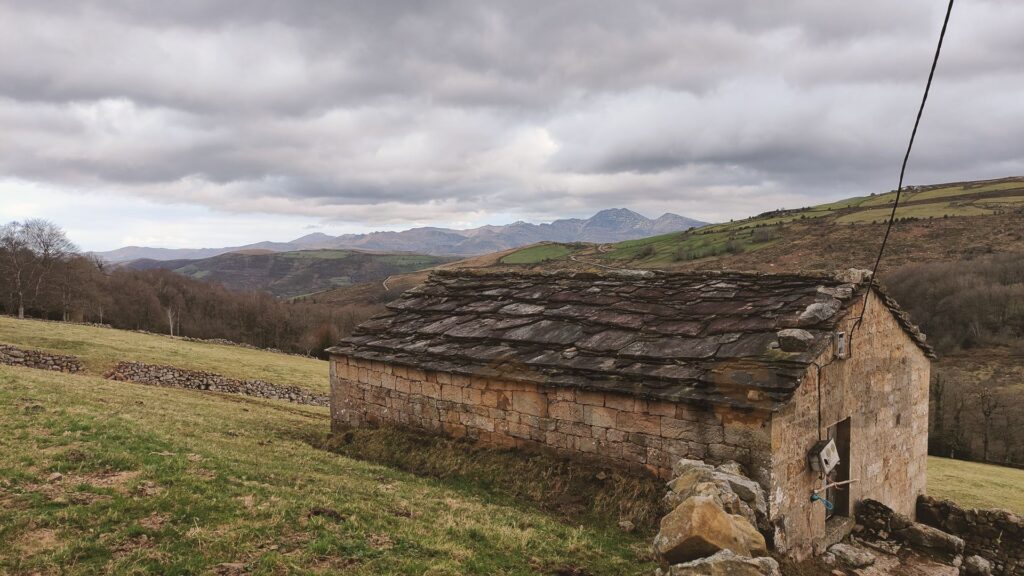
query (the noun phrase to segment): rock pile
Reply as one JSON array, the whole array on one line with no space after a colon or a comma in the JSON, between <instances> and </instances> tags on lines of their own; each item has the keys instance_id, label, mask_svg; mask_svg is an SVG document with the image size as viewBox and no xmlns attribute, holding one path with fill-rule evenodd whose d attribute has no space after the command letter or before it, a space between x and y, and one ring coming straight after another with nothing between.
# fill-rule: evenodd
<instances>
[{"instance_id":1,"label":"rock pile","mask_svg":"<svg viewBox=\"0 0 1024 576\"><path fill-rule=\"evenodd\" d=\"M84 366L77 357L47 353L39 350L23 349L7 344L0 344L0 364L71 373L79 372L84 370Z\"/></svg>"},{"instance_id":2,"label":"rock pile","mask_svg":"<svg viewBox=\"0 0 1024 576\"><path fill-rule=\"evenodd\" d=\"M260 380L241 380L229 378L215 373L177 368L171 366L146 364L141 362L127 362L120 362L104 376L109 379L164 386L238 394L319 406L329 406L329 399L327 395L314 393L295 386L273 384Z\"/></svg>"},{"instance_id":3,"label":"rock pile","mask_svg":"<svg viewBox=\"0 0 1024 576\"><path fill-rule=\"evenodd\" d=\"M992 574L1002 574L1017 575L1024 574L1024 516L1004 510L992 509L965 509L951 501L922 496L918 501L916 510L919 521L965 539L965 554L977 555L991 563ZM976 560L970 569L980 574L985 572Z\"/></svg>"},{"instance_id":4,"label":"rock pile","mask_svg":"<svg viewBox=\"0 0 1024 576\"><path fill-rule=\"evenodd\" d=\"M673 478L668 484L670 490L663 501L670 512L662 518L659 531L654 541L654 550L662 566L658 573L663 576L711 576L724 575L777 576L779 572L777 561L767 557L767 544L757 525L766 523L767 503L764 491L759 484L745 476L739 463L730 462L714 467L701 461L682 459L673 466Z\"/></svg>"},{"instance_id":5,"label":"rock pile","mask_svg":"<svg viewBox=\"0 0 1024 576\"><path fill-rule=\"evenodd\" d=\"M858 505L857 516L858 523L863 526L866 535L875 539L897 541L914 548L926 550L953 558L963 553L965 544L963 539L930 526L916 522L894 511L886 505L871 499L865 499Z\"/></svg>"}]
</instances>

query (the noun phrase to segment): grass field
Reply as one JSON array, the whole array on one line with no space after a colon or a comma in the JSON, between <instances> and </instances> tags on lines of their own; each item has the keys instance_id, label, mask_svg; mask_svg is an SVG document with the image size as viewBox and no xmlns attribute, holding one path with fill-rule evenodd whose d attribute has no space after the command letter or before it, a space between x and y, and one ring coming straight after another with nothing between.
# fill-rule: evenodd
<instances>
[{"instance_id":1,"label":"grass field","mask_svg":"<svg viewBox=\"0 0 1024 576\"><path fill-rule=\"evenodd\" d=\"M503 257L500 261L503 264L517 265L528 264L535 264L550 260L556 260L565 258L574 251L572 248L566 245L560 244L542 244L523 249Z\"/></svg>"},{"instance_id":2,"label":"grass field","mask_svg":"<svg viewBox=\"0 0 1024 576\"><path fill-rule=\"evenodd\" d=\"M293 385L324 392L327 388L328 364L321 360L249 349L236 346L190 342L165 336L145 334L89 326L31 320L20 320L0 315L0 342L77 356L82 359L90 373L101 375L119 361L128 360L171 365L189 369L204 370L240 379L262 379L276 384Z\"/></svg>"},{"instance_id":3,"label":"grass field","mask_svg":"<svg viewBox=\"0 0 1024 576\"><path fill-rule=\"evenodd\" d=\"M954 501L965 507L988 508L1003 508L1024 515L1024 470L944 458L929 457L928 470L928 491L930 495Z\"/></svg>"},{"instance_id":4,"label":"grass field","mask_svg":"<svg viewBox=\"0 0 1024 576\"><path fill-rule=\"evenodd\" d=\"M385 429L351 431L332 437L327 409L248 398L109 381L93 375L70 375L0 365L0 544L0 574L43 573L96 574L280 574L637 574L653 572L649 549L663 485L657 480L614 473L599 481L594 470L547 456L474 448L469 444ZM0 341L76 354L88 359L91 370L122 356L228 373L243 370L283 383L290 368L308 370L308 386L326 388L325 363L271 353L90 327L1 318ZM930 457L928 493L969 506L1002 507L1024 514L1024 471ZM634 522L639 530L625 534L616 525L621 518Z\"/></svg>"},{"instance_id":5,"label":"grass field","mask_svg":"<svg viewBox=\"0 0 1024 576\"><path fill-rule=\"evenodd\" d=\"M919 218L923 219L932 218L974 216L980 216L992 213L992 209L972 204L965 204L961 205L955 202L934 202L921 205L902 206L897 209L896 218ZM876 222L886 222L891 214L891 207L858 211L835 218L835 224L852 224ZM979 203L985 202L980 200Z\"/></svg>"},{"instance_id":6,"label":"grass field","mask_svg":"<svg viewBox=\"0 0 1024 576\"><path fill-rule=\"evenodd\" d=\"M558 476L546 481L543 474L555 464L509 455L475 471L438 480L346 457L318 447L327 443L328 411L251 399L109 381L98 378L0 366L0 543L0 573L131 574L240 573L353 574L650 574L649 532L623 533L616 526L617 514L595 517L586 502L572 515L549 512L507 485L529 481L540 493L557 492ZM382 430L349 437L340 450L370 449L391 443ZM434 466L449 466L468 451L451 443L419 449L438 457Z\"/></svg>"}]
</instances>

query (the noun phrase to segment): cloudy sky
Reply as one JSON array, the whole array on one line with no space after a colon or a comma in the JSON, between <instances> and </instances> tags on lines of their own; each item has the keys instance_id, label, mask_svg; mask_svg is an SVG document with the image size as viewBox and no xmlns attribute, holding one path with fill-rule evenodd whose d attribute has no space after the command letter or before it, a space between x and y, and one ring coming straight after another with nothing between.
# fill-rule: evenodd
<instances>
[{"instance_id":1,"label":"cloudy sky","mask_svg":"<svg viewBox=\"0 0 1024 576\"><path fill-rule=\"evenodd\" d=\"M86 249L107 249L127 244L194 247L289 239L315 230L333 234L428 225L458 227L586 215L607 207L628 207L652 217L668 210L712 222L893 188L944 11L945 0L640 1L330 1L210 0L140 1L0 0L0 220L42 216L61 224ZM907 180L912 184L1024 175L1024 1L972 0L958 3Z\"/></svg>"}]
</instances>

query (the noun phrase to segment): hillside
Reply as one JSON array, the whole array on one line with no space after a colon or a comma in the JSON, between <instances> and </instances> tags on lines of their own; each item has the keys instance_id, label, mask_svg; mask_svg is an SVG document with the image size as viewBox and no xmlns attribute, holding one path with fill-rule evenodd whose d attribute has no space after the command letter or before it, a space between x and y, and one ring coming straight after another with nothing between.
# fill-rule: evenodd
<instances>
[{"instance_id":1,"label":"hillside","mask_svg":"<svg viewBox=\"0 0 1024 576\"><path fill-rule=\"evenodd\" d=\"M99 328L3 319L0 325L0 341L81 355L87 361L89 374L69 375L0 365L0 435L8 440L0 446L0 573L117 573L336 573L368 574L561 573L614 574L651 572L647 541L662 483L649 479L613 474L604 482L592 481L595 471L543 456L492 450L467 450L467 444L379 430L360 430L332 442L327 409L256 399L104 380L96 373L116 358L141 359L284 380L307 368L317 381L302 379L307 386L322 389L327 385L327 363L272 353ZM621 513L647 528L628 535L616 527Z\"/></svg>"},{"instance_id":2,"label":"hillside","mask_svg":"<svg viewBox=\"0 0 1024 576\"><path fill-rule=\"evenodd\" d=\"M277 353L231 345L191 341L158 334L149 334L101 327L26 319L20 320L6 316L0 316L0 342L61 354L77 356L82 360L90 374L103 375L119 361L128 360L175 366L188 369L209 371L240 379L261 379L280 384L292 385L320 392L327 390L326 377L327 363L313 358Z\"/></svg>"},{"instance_id":3,"label":"hillside","mask_svg":"<svg viewBox=\"0 0 1024 576\"><path fill-rule=\"evenodd\" d=\"M623 534L610 521L576 524L488 486L480 477L441 481L322 450L329 424L327 410L109 381L91 376L71 376L0 366L0 434L9 441L0 443L0 542L0 572L84 574L250 573L379 574L552 573L584 567L589 574L620 574L654 570L645 557L647 536ZM373 432L355 442L374 442Z\"/></svg>"},{"instance_id":4,"label":"hillside","mask_svg":"<svg viewBox=\"0 0 1024 576\"><path fill-rule=\"evenodd\" d=\"M319 379L304 384L323 390L327 381L326 363L271 353L93 327L1 319L0 341L82 355L90 373L78 376L0 365L0 438L0 524L0 573L174 573L529 574L651 574L650 540L663 488L661 481L612 473L598 482L593 469L546 456L473 448L466 444L387 429L353 431L331 439L327 409L281 402L104 380L95 373L116 358L133 358L283 379L300 367ZM929 462L929 493L975 506L998 506L1024 512L1024 503L1012 489L1024 482L1024 471L932 458ZM620 518L635 520L639 530L627 534L616 527Z\"/></svg>"},{"instance_id":5,"label":"hillside","mask_svg":"<svg viewBox=\"0 0 1024 576\"><path fill-rule=\"evenodd\" d=\"M892 192L859 197L807 208L774 211L745 219L688 231L599 246L569 246L560 254L513 254L502 259L505 264L536 265L546 259L545 266L584 267L588 264L630 268L689 269L718 268L767 271L786 270L823 271L852 267L871 268L896 194ZM896 216L898 221L891 235L883 270L895 268L907 263L953 259L990 253L1024 252L1024 177L914 187L905 192Z\"/></svg>"},{"instance_id":6,"label":"hillside","mask_svg":"<svg viewBox=\"0 0 1024 576\"><path fill-rule=\"evenodd\" d=\"M1019 305L1024 291L1024 177L997 180L920 186L909 189L903 197L879 276L939 349L941 359L933 365L932 453L1024 467L1020 385L1020 360L1024 345L1024 312ZM859 197L808 208L775 211L746 219L688 231L611 244L543 243L504 253L492 263L480 260L478 265L523 269L580 269L641 268L671 270L706 269L823 272L853 267L870 268L874 263L895 193ZM359 302L367 291L341 289L328 293L333 301L350 305ZM398 295L397 291L376 290L372 295L377 306ZM414 276L404 286L416 285ZM936 390L945 385L940 399Z\"/></svg>"},{"instance_id":7,"label":"hillside","mask_svg":"<svg viewBox=\"0 0 1024 576\"><path fill-rule=\"evenodd\" d=\"M404 273L435 266L450 261L450 258L409 253L378 253L355 250L308 250L289 252L273 252L261 250L244 250L196 260L135 260L124 265L136 270L167 269L193 278L216 282L234 290L263 290L280 297L292 297L363 282L382 280L390 275Z\"/></svg>"},{"instance_id":8,"label":"hillside","mask_svg":"<svg viewBox=\"0 0 1024 576\"><path fill-rule=\"evenodd\" d=\"M203 259L227 253L253 249L280 252L325 249L352 249L391 252L410 252L446 256L467 256L480 255L547 241L566 242L613 242L684 230L706 224L699 221L670 213L651 219L627 209L620 208L600 211L588 219L573 218L556 220L550 223L534 224L521 221L506 225L490 225L469 229L456 229L425 227L406 230L332 236L322 233L313 233L288 242L261 242L243 246L222 248L184 249L151 248L132 246L95 254L113 263L142 259L159 260Z\"/></svg>"}]
</instances>

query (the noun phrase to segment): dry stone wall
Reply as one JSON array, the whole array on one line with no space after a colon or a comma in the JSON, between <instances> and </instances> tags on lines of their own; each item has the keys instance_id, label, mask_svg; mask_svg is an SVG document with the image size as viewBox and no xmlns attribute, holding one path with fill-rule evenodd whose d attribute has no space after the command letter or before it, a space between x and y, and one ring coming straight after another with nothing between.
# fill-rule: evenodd
<instances>
[{"instance_id":1,"label":"dry stone wall","mask_svg":"<svg viewBox=\"0 0 1024 576\"><path fill-rule=\"evenodd\" d=\"M514 447L549 447L565 454L590 456L607 464L618 464L633 468L643 468L664 478L671 477L671 465L682 457L717 463L733 460L742 463L756 480L768 486L770 432L766 414L740 412L724 407L703 407L657 400L646 400L623 394L588 391L509 380L468 376L334 355L331 360L332 406L332 425L336 431L346 426L393 424L469 439L492 445Z\"/></svg>"},{"instance_id":2,"label":"dry stone wall","mask_svg":"<svg viewBox=\"0 0 1024 576\"><path fill-rule=\"evenodd\" d=\"M260 380L241 380L229 378L215 373L177 368L171 366L146 364L141 362L120 362L105 376L109 379L172 387L238 394L319 406L328 406L328 395L311 392L295 386L279 385Z\"/></svg>"},{"instance_id":3,"label":"dry stone wall","mask_svg":"<svg viewBox=\"0 0 1024 576\"><path fill-rule=\"evenodd\" d=\"M948 500L938 500L932 497L922 496L917 502L917 520L921 522L958 536L964 540L966 545L965 555L976 554L990 561L993 567L993 573L1000 575L1024 576L1024 517L1005 510L973 509L965 509Z\"/></svg>"},{"instance_id":4,"label":"dry stone wall","mask_svg":"<svg viewBox=\"0 0 1024 576\"><path fill-rule=\"evenodd\" d=\"M64 355L53 354L37 350L19 348L8 344L0 344L0 364L25 367L69 373L83 372L84 366L77 357Z\"/></svg>"}]
</instances>

